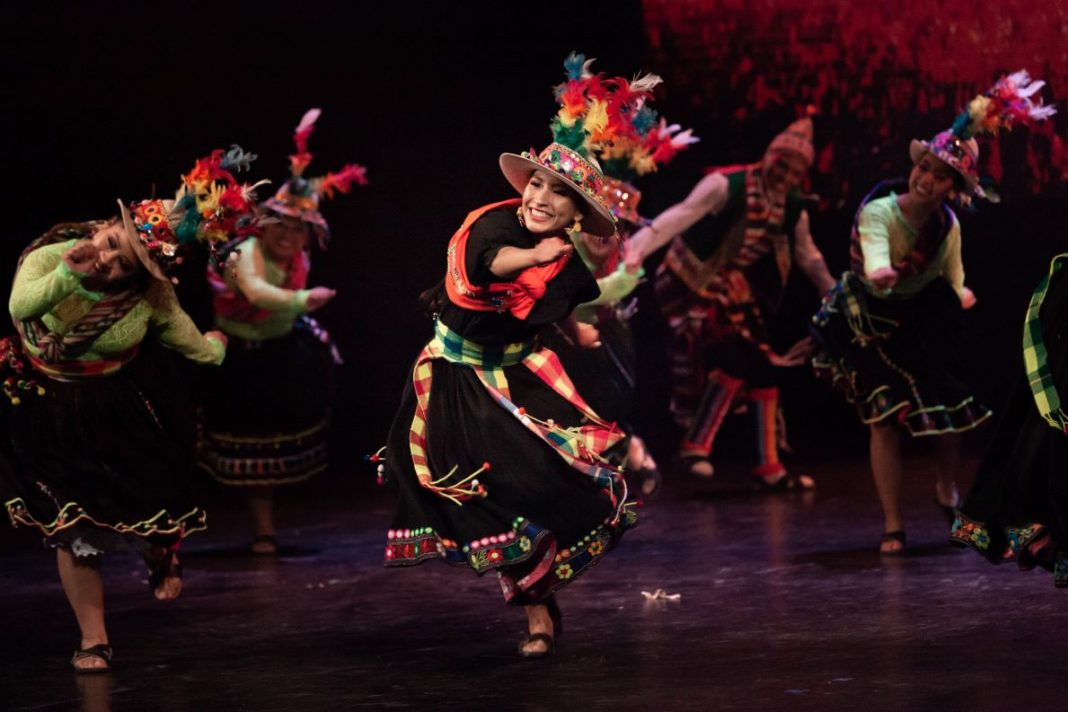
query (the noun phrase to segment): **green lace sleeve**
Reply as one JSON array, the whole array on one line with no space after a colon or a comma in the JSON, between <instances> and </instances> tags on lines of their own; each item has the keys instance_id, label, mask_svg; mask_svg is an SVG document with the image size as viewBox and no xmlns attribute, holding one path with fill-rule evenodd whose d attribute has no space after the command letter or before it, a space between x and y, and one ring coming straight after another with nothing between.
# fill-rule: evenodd
<instances>
[{"instance_id":1,"label":"green lace sleeve","mask_svg":"<svg viewBox=\"0 0 1068 712\"><path fill-rule=\"evenodd\" d=\"M621 263L616 270L611 274L596 280L601 291L600 296L584 305L589 306L611 305L617 303L633 291L644 274L643 268L633 274L627 271L625 264Z\"/></svg>"},{"instance_id":2,"label":"green lace sleeve","mask_svg":"<svg viewBox=\"0 0 1068 712\"><path fill-rule=\"evenodd\" d=\"M82 275L74 272L62 261L62 254L76 242L72 240L39 248L27 255L15 277L9 301L9 310L12 317L17 320L25 320L43 316L80 286Z\"/></svg>"},{"instance_id":3,"label":"green lace sleeve","mask_svg":"<svg viewBox=\"0 0 1068 712\"><path fill-rule=\"evenodd\" d=\"M146 299L152 308L151 322L158 332L158 338L163 345L177 351L193 361L217 365L222 363L226 348L218 340L204 336L197 328L190 317L182 310L172 286L168 283L156 280L146 294Z\"/></svg>"}]
</instances>

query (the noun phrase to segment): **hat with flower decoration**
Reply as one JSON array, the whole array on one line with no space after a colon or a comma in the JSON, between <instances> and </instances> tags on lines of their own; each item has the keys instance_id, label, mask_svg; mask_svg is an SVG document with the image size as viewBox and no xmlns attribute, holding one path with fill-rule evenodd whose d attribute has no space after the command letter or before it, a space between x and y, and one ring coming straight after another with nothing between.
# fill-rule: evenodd
<instances>
[{"instance_id":1,"label":"hat with flower decoration","mask_svg":"<svg viewBox=\"0 0 1068 712\"><path fill-rule=\"evenodd\" d=\"M592 235L609 236L616 232L615 218L603 194L604 176L596 158L597 151L623 137L634 134L633 118L660 78L650 74L630 82L622 78L606 78L588 71L594 59L586 60L583 55L572 53L564 63L567 80L555 89L556 98L561 107L551 124L554 141L539 153L532 149L521 154L503 153L499 160L501 169L509 183L519 192L523 192L533 171L539 169L547 170L569 185L591 209L584 218L583 229Z\"/></svg>"},{"instance_id":2,"label":"hat with flower decoration","mask_svg":"<svg viewBox=\"0 0 1068 712\"><path fill-rule=\"evenodd\" d=\"M296 217L311 225L324 249L329 236L329 226L319 209L322 198L331 199L336 192L347 193L353 184L367 185L366 168L357 164L347 164L340 171L313 178L304 178L304 172L314 156L308 150L308 140L321 113L320 108L312 108L304 114L293 135L297 153L289 156L291 176L273 196L262 203L262 207L279 215Z\"/></svg>"},{"instance_id":3,"label":"hat with flower decoration","mask_svg":"<svg viewBox=\"0 0 1068 712\"><path fill-rule=\"evenodd\" d=\"M218 148L208 156L197 160L193 169L181 178L181 183L174 200L156 199L142 200L128 204L118 200L127 239L139 259L149 273L160 280L172 280L171 273L181 261L180 248L199 242L214 245L253 232L256 226L245 219L256 206L255 187L266 181L251 185L238 183L231 171L247 170L256 156L234 145L227 151Z\"/></svg>"},{"instance_id":4,"label":"hat with flower decoration","mask_svg":"<svg viewBox=\"0 0 1068 712\"><path fill-rule=\"evenodd\" d=\"M989 199L996 202L998 196L982 187L978 170L979 148L975 136L983 134L996 134L1001 129L1011 130L1016 123L1030 124L1043 120L1056 113L1055 107L1043 105L1040 96L1036 101L1031 98L1044 87L1045 81L1033 81L1026 70L1022 70L1000 78L986 93L976 96L962 113L958 115L950 129L939 133L931 141L911 140L910 157L915 164L928 153L943 161L961 176L965 185L965 202L972 197Z\"/></svg>"}]
</instances>

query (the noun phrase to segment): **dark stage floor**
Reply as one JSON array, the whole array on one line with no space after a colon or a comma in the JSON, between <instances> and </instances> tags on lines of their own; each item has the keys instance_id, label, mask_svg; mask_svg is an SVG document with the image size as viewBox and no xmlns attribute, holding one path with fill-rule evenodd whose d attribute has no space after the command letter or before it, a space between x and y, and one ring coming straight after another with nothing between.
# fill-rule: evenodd
<instances>
[{"instance_id":1,"label":"dark stage floor","mask_svg":"<svg viewBox=\"0 0 1068 712\"><path fill-rule=\"evenodd\" d=\"M513 653L523 627L522 611L502 605L495 581L432 562L413 570L385 570L379 558L390 506L387 497L327 497L329 480L297 493L281 515L286 548L277 560L256 559L240 553L246 543L237 503L225 499L210 513L211 530L186 542L186 593L173 605L154 602L134 559L117 556L105 565L111 641L117 650L113 674L76 678L66 663L78 635L55 575L53 557L25 537L7 538L0 573L2 709L142 710L571 709L848 710L1064 710L1062 643L1068 619L1068 593L1054 589L1049 574L997 568L945 544L945 531L931 498L932 480L923 462L915 462L908 491L909 557L882 560L873 551L881 529L872 487L862 462L803 469L819 478L820 490L809 496L748 494L743 478L726 470L713 484L671 479L663 496L643 509L645 523L626 537L620 550L561 596L566 626L555 659L523 662ZM641 590L682 594L679 601L645 601Z\"/></svg>"}]
</instances>

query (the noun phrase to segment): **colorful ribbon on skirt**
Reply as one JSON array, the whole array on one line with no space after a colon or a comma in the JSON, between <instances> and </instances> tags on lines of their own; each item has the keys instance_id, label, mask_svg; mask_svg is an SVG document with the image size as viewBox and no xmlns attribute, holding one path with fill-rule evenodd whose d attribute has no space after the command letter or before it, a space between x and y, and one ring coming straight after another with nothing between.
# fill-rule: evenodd
<instances>
[{"instance_id":1,"label":"colorful ribbon on skirt","mask_svg":"<svg viewBox=\"0 0 1068 712\"><path fill-rule=\"evenodd\" d=\"M433 360L442 358L449 362L471 368L495 401L550 447L574 469L582 473L609 492L619 518L627 492L621 475L600 454L620 441L625 435L615 424L602 420L579 395L555 353L548 348L536 348L532 341L489 347L467 340L451 330L439 320L436 324L434 337L420 353L413 371L413 381L417 402L409 437L411 456L416 475L422 485L457 504L486 494L485 488L475 478L490 467L490 463L461 479L455 479L456 467L437 479L429 469L426 448L427 415L430 400ZM565 429L552 421L541 421L513 402L504 369L519 364L523 365L582 414L589 423ZM616 484L623 492L617 495Z\"/></svg>"}]
</instances>

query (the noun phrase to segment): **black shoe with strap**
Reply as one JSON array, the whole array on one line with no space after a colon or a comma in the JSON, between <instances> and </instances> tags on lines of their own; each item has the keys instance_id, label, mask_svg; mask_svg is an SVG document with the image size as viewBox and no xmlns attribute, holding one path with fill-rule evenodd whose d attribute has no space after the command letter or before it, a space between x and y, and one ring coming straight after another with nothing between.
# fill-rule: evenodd
<instances>
[{"instance_id":1,"label":"black shoe with strap","mask_svg":"<svg viewBox=\"0 0 1068 712\"><path fill-rule=\"evenodd\" d=\"M77 650L73 655L70 662L76 672L82 674L88 674L110 672L111 668L110 664L113 656L113 650L111 646L107 644L97 644L84 649ZM79 661L87 659L98 659L104 661L105 665L101 666L87 667L78 665Z\"/></svg>"},{"instance_id":2,"label":"black shoe with strap","mask_svg":"<svg viewBox=\"0 0 1068 712\"><path fill-rule=\"evenodd\" d=\"M889 532L885 532L880 539L879 553L883 556L902 556L905 554L906 540L906 534L902 529ZM882 544L893 542L900 543L901 547L889 550L883 550Z\"/></svg>"},{"instance_id":3,"label":"black shoe with strap","mask_svg":"<svg viewBox=\"0 0 1068 712\"><path fill-rule=\"evenodd\" d=\"M536 659L551 656L555 651L555 639L562 634L562 613L554 596L550 596L544 603L547 609L553 625L553 634L541 633L528 633L520 643L518 649L518 654L522 657L528 659ZM527 646L536 642L541 642L545 644L545 648L532 650Z\"/></svg>"}]
</instances>

